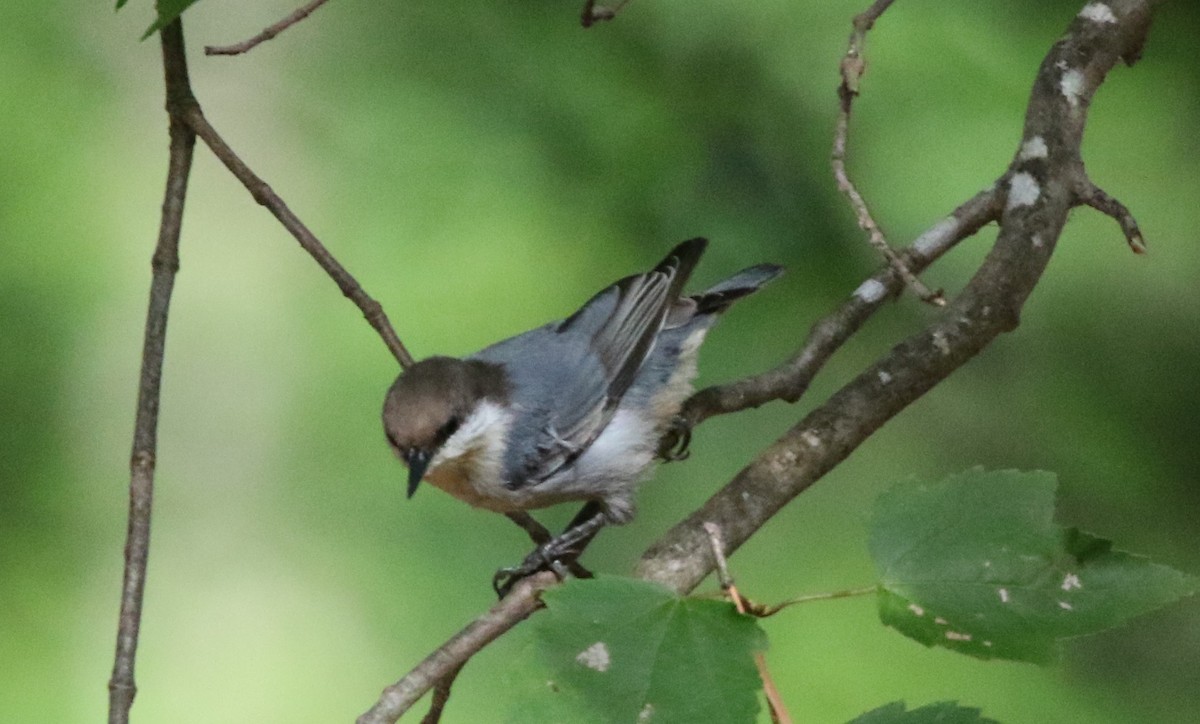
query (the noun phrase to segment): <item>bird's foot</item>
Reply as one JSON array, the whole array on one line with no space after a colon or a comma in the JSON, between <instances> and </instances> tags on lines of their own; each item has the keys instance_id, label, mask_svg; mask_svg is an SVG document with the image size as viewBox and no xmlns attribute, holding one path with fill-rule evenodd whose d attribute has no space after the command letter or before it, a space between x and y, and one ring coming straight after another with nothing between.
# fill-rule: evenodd
<instances>
[{"instance_id":1,"label":"bird's foot","mask_svg":"<svg viewBox=\"0 0 1200 724\"><path fill-rule=\"evenodd\" d=\"M572 541L563 542L559 539L552 539L534 549L519 565L498 569L493 577L493 588L500 598L504 598L520 580L540 571L547 570L553 571L560 581L573 576L577 578L592 578L593 574L575 560L580 552L571 548Z\"/></svg>"},{"instance_id":2,"label":"bird's foot","mask_svg":"<svg viewBox=\"0 0 1200 724\"><path fill-rule=\"evenodd\" d=\"M671 462L685 460L690 456L689 447L692 433L691 426L682 416L676 415L672 419L666 432L661 439L657 456L665 462Z\"/></svg>"}]
</instances>

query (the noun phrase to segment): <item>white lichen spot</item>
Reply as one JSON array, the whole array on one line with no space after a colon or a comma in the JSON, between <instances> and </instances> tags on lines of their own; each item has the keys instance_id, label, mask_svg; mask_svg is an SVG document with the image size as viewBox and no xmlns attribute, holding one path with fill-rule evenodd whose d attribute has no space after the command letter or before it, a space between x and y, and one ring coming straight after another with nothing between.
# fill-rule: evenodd
<instances>
[{"instance_id":1,"label":"white lichen spot","mask_svg":"<svg viewBox=\"0 0 1200 724\"><path fill-rule=\"evenodd\" d=\"M1049 152L1048 147L1044 139L1040 136L1034 136L1023 143L1020 149L1019 156L1019 160L1027 160L1047 158Z\"/></svg>"},{"instance_id":2,"label":"white lichen spot","mask_svg":"<svg viewBox=\"0 0 1200 724\"><path fill-rule=\"evenodd\" d=\"M1103 3L1093 2L1085 6L1079 13L1079 17L1098 23L1116 24L1117 18L1109 6Z\"/></svg>"},{"instance_id":3,"label":"white lichen spot","mask_svg":"<svg viewBox=\"0 0 1200 724\"><path fill-rule=\"evenodd\" d=\"M1067 591L1082 588L1082 584L1080 579L1075 573L1068 573L1064 578L1061 586L1062 590Z\"/></svg>"},{"instance_id":4,"label":"white lichen spot","mask_svg":"<svg viewBox=\"0 0 1200 724\"><path fill-rule=\"evenodd\" d=\"M940 617L935 617L934 622L938 625L946 625L949 623L944 618Z\"/></svg>"},{"instance_id":5,"label":"white lichen spot","mask_svg":"<svg viewBox=\"0 0 1200 724\"><path fill-rule=\"evenodd\" d=\"M1041 236L1037 234L1033 234L1031 238L1031 243L1034 248L1042 248L1044 245L1044 241Z\"/></svg>"},{"instance_id":6,"label":"white lichen spot","mask_svg":"<svg viewBox=\"0 0 1200 724\"><path fill-rule=\"evenodd\" d=\"M575 658L576 662L592 670L603 673L609 669L611 662L609 651L604 642L596 642L580 653Z\"/></svg>"},{"instance_id":7,"label":"white lichen spot","mask_svg":"<svg viewBox=\"0 0 1200 724\"><path fill-rule=\"evenodd\" d=\"M807 445L815 449L821 446L822 442L819 436L811 430L809 430L802 433L801 437Z\"/></svg>"},{"instance_id":8,"label":"white lichen spot","mask_svg":"<svg viewBox=\"0 0 1200 724\"><path fill-rule=\"evenodd\" d=\"M880 370L878 373L878 378L881 384L887 385L891 382L893 378L891 374L884 370Z\"/></svg>"},{"instance_id":9,"label":"white lichen spot","mask_svg":"<svg viewBox=\"0 0 1200 724\"><path fill-rule=\"evenodd\" d=\"M943 331L935 331L932 336L932 342L935 348L944 356L948 356L951 351L950 345Z\"/></svg>"},{"instance_id":10,"label":"white lichen spot","mask_svg":"<svg viewBox=\"0 0 1200 724\"><path fill-rule=\"evenodd\" d=\"M1009 591L1005 588L998 588L998 594L999 598L1002 603L1008 603L1010 599Z\"/></svg>"},{"instance_id":11,"label":"white lichen spot","mask_svg":"<svg viewBox=\"0 0 1200 724\"><path fill-rule=\"evenodd\" d=\"M957 220L953 217L945 217L918 237L911 245L914 252L924 256L932 254L952 240L959 225Z\"/></svg>"},{"instance_id":12,"label":"white lichen spot","mask_svg":"<svg viewBox=\"0 0 1200 724\"><path fill-rule=\"evenodd\" d=\"M1009 183L1010 187L1007 202L1007 208L1011 210L1020 207L1033 205L1039 198L1041 189L1035 178L1030 173L1020 172L1013 175Z\"/></svg>"},{"instance_id":13,"label":"white lichen spot","mask_svg":"<svg viewBox=\"0 0 1200 724\"><path fill-rule=\"evenodd\" d=\"M915 616L920 617L925 614L925 610L921 607L913 602L908 605L908 610L910 610Z\"/></svg>"},{"instance_id":14,"label":"white lichen spot","mask_svg":"<svg viewBox=\"0 0 1200 724\"><path fill-rule=\"evenodd\" d=\"M880 282L873 278L865 280L855 291L854 296L869 304L873 304L883 299L887 292L886 287Z\"/></svg>"},{"instance_id":15,"label":"white lichen spot","mask_svg":"<svg viewBox=\"0 0 1200 724\"><path fill-rule=\"evenodd\" d=\"M751 497L749 491L742 491L741 496L744 502L745 501L749 501Z\"/></svg>"},{"instance_id":16,"label":"white lichen spot","mask_svg":"<svg viewBox=\"0 0 1200 724\"><path fill-rule=\"evenodd\" d=\"M1078 69L1069 69L1064 71L1059 83L1061 92L1073 109L1078 107L1085 83L1085 77Z\"/></svg>"},{"instance_id":17,"label":"white lichen spot","mask_svg":"<svg viewBox=\"0 0 1200 724\"><path fill-rule=\"evenodd\" d=\"M1061 600L1057 602L1059 607L1064 610L1069 611L1073 610L1073 606L1069 603Z\"/></svg>"},{"instance_id":18,"label":"white lichen spot","mask_svg":"<svg viewBox=\"0 0 1200 724\"><path fill-rule=\"evenodd\" d=\"M949 640L966 642L972 640L972 635L950 630L945 631L945 638Z\"/></svg>"},{"instance_id":19,"label":"white lichen spot","mask_svg":"<svg viewBox=\"0 0 1200 724\"><path fill-rule=\"evenodd\" d=\"M654 707L652 703L647 702L640 711L637 718L637 722L640 724L644 724L652 720L655 712Z\"/></svg>"}]
</instances>

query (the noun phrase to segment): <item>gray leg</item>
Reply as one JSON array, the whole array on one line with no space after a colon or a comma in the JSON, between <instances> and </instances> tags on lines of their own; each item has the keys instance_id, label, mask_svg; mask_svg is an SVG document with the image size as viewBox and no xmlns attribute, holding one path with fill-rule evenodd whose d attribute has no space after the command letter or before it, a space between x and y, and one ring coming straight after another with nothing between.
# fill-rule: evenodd
<instances>
[{"instance_id":1,"label":"gray leg","mask_svg":"<svg viewBox=\"0 0 1200 724\"><path fill-rule=\"evenodd\" d=\"M517 566L498 570L493 578L493 588L502 599L518 580L538 571L549 569L559 572L562 566L571 567L584 549L607 522L601 504L589 501L580 511L561 535L543 542ZM587 576L580 577L591 577L590 571Z\"/></svg>"}]
</instances>

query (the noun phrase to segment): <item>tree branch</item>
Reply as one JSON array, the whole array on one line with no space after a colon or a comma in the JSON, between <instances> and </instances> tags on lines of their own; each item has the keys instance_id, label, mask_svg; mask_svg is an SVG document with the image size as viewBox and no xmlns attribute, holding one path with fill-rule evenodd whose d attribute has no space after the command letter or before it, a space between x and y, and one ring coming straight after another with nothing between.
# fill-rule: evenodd
<instances>
[{"instance_id":1,"label":"tree branch","mask_svg":"<svg viewBox=\"0 0 1200 724\"><path fill-rule=\"evenodd\" d=\"M692 427L713 416L737 412L780 399L793 403L800 399L817 373L837 350L886 302L900 293L905 283L894 266L888 264L869 277L833 312L813 325L802 347L789 359L772 370L731 383L706 388L696 393L687 401L681 414ZM1003 205L1003 194L993 186L977 194L919 236L898 255L908 269L917 272L924 270L961 241L975 234L980 228L999 218Z\"/></svg>"},{"instance_id":2,"label":"tree branch","mask_svg":"<svg viewBox=\"0 0 1200 724\"><path fill-rule=\"evenodd\" d=\"M510 594L432 653L399 681L385 689L377 703L357 719L357 724L389 724L395 721L416 703L424 693L461 667L470 657L541 607L540 593L558 582L553 572L542 572L519 581Z\"/></svg>"},{"instance_id":3,"label":"tree branch","mask_svg":"<svg viewBox=\"0 0 1200 724\"><path fill-rule=\"evenodd\" d=\"M158 238L151 264L152 278L146 322L131 461L130 496L123 581L114 666L109 683L109 724L125 724L137 692L134 673L147 568L157 442L157 426L168 314L175 276L179 268L178 248L185 200L192 162L195 137L190 128L181 119L181 109L192 102L181 25L177 19L162 30L161 35L170 141L169 164Z\"/></svg>"},{"instance_id":4,"label":"tree branch","mask_svg":"<svg viewBox=\"0 0 1200 724\"><path fill-rule=\"evenodd\" d=\"M854 99L859 93L860 81L866 69L864 50L866 35L895 0L876 0L869 8L854 18L847 50L840 64L841 83L838 89L840 108L835 130L831 163L837 187L848 199L855 213L859 227L868 233L868 240L902 279L922 300L938 306L944 306L945 302L942 292L931 290L922 282L893 249L870 212L865 200L848 175L845 162L850 118Z\"/></svg>"},{"instance_id":5,"label":"tree branch","mask_svg":"<svg viewBox=\"0 0 1200 724\"><path fill-rule=\"evenodd\" d=\"M726 555L733 552L784 506L848 456L878 428L978 353L1000 334L1016 328L1022 307L1043 273L1071 209L1089 201L1085 191L1093 187L1083 168L1080 149L1089 104L1096 90L1116 61L1137 59L1150 24L1153 2L1146 0L1112 0L1104 16L1084 9L1046 56L1037 75L1027 111L1020 151L995 186L1006 197L1000 232L993 249L960 295L934 323L901 343L817 408L768 448L700 508L647 549L637 569L638 575L683 592L692 590L714 567L703 526L705 520L718 524L725 535Z\"/></svg>"},{"instance_id":6,"label":"tree branch","mask_svg":"<svg viewBox=\"0 0 1200 724\"><path fill-rule=\"evenodd\" d=\"M224 46L206 46L204 50L206 55L237 55L247 52L262 43L272 39L285 30L303 20L328 0L313 0L274 24L266 28L258 34L244 41L235 44Z\"/></svg>"},{"instance_id":7,"label":"tree branch","mask_svg":"<svg viewBox=\"0 0 1200 724\"><path fill-rule=\"evenodd\" d=\"M192 103L186 110L184 118L194 132L251 194L255 201L268 209L336 283L343 294L357 305L369 323L379 334L402 367L407 370L415 361L400 340L380 304L366 293L356 280L337 260L264 180L255 174L226 143L206 119L198 103Z\"/></svg>"}]
</instances>

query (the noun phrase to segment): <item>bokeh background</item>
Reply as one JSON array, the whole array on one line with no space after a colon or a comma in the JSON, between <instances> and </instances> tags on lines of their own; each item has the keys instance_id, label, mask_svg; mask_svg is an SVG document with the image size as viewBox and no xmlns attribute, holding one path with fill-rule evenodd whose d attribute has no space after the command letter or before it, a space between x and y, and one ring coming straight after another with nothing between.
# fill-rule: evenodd
<instances>
[{"instance_id":1,"label":"bokeh background","mask_svg":"<svg viewBox=\"0 0 1200 724\"><path fill-rule=\"evenodd\" d=\"M298 1L203 0L184 15L195 87L212 121L382 303L415 354L462 353L569 312L606 282L652 263L676 241L698 234L713 239L698 285L766 259L789 266L789 275L730 314L705 349L702 384L767 369L796 349L810 324L846 296L877 265L827 171L837 67L852 16L866 0L634 2L617 22L581 31L576 0L482 3L459 0L333 1L296 29L242 58L204 58L201 46L241 40L290 11ZM137 722L350 721L381 689L492 601L490 573L527 552L523 534L501 517L472 510L430 488L405 502L403 470L385 447L377 412L397 366L352 305L209 154L198 146L167 348L153 543L134 712ZM137 40L153 16L148 0L113 14L112 4L50 1L0 6L0 717L7 721L95 721L104 715L118 604L130 442L148 279L167 157L158 43ZM1163 6L1141 65L1115 71L1094 102L1084 153L1094 178L1138 213L1152 253L1132 256L1113 222L1088 209L1077 210L1019 328L890 424L767 527L731 561L744 591L760 601L872 583L863 529L876 494L901 476L941 476L975 465L1055 470L1060 475L1060 518L1184 570L1200 573L1200 243L1200 108L1200 8L1180 0ZM837 722L894 699L917 705L955 698L1005 722L1187 722L1200 710L1200 601L1188 600L1099 636L1069 643L1058 667L979 662L914 644L879 625L868 597L799 607L766 621L773 673L798 721ZM896 4L869 39L869 72L853 126L851 169L892 239L905 243L997 176L1018 145L1024 101L1041 57L1082 4L1081 0L915 1ZM664 467L643 490L639 520L601 536L585 560L598 571L628 572L642 549L856 371L935 313L908 297L884 310L833 360L804 400L710 421L698 430L689 462ZM520 631L474 660L459 679L447 722L515 721L509 674L526 664ZM931 284L959 290L995 235L985 231L926 274Z\"/></svg>"}]
</instances>

